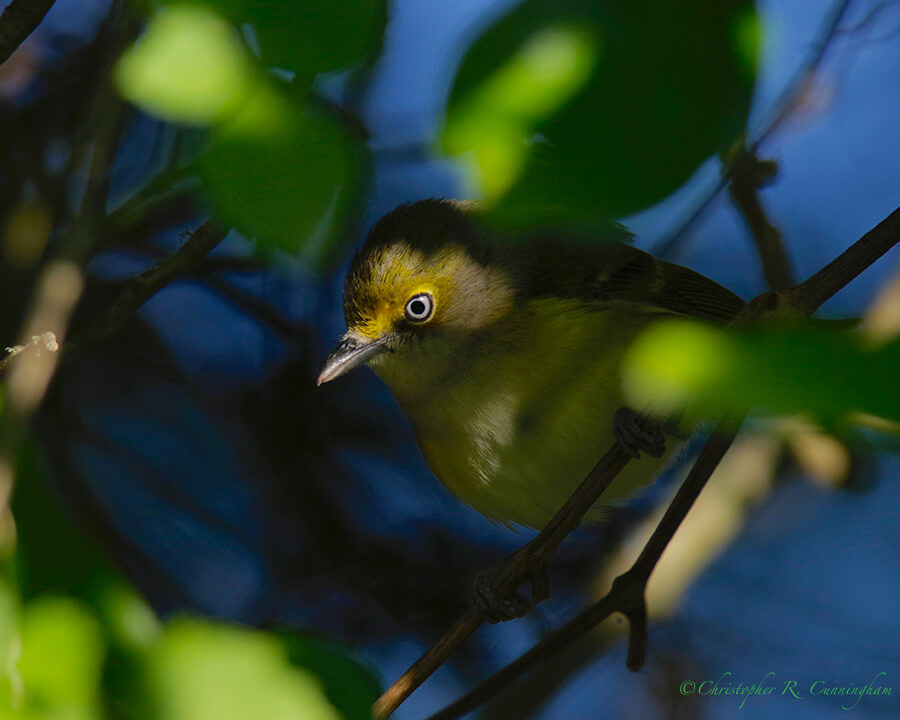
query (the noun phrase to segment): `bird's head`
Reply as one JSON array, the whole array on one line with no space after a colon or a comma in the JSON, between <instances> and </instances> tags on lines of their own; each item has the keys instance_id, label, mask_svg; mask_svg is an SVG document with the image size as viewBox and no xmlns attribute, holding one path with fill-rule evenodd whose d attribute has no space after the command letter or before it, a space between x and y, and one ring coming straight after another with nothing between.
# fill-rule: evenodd
<instances>
[{"instance_id":1,"label":"bird's head","mask_svg":"<svg viewBox=\"0 0 900 720\"><path fill-rule=\"evenodd\" d=\"M436 338L471 333L494 323L508 312L514 301L513 283L508 271L478 228L466 217L463 205L451 201L426 200L397 208L374 225L363 247L353 259L345 282L344 306L347 331L338 347L331 353L318 379L319 384L330 381L364 363L378 364L391 354L399 357Z\"/></svg>"}]
</instances>

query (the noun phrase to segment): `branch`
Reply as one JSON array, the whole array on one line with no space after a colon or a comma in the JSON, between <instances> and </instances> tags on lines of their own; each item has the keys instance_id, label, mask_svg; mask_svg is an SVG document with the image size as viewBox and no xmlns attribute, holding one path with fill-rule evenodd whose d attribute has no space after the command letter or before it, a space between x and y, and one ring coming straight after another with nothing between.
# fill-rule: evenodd
<instances>
[{"instance_id":1,"label":"branch","mask_svg":"<svg viewBox=\"0 0 900 720\"><path fill-rule=\"evenodd\" d=\"M763 268L764 276L770 289L781 290L791 287L796 284L782 240L781 232L770 222L759 196L759 189L772 180L777 170L775 163L770 161L760 161L754 153L742 148L738 157L735 161L735 172L729 191L730 197L744 219L754 239Z\"/></svg>"},{"instance_id":2,"label":"branch","mask_svg":"<svg viewBox=\"0 0 900 720\"><path fill-rule=\"evenodd\" d=\"M545 565L568 534L578 526L582 519L631 458L618 443L614 443L562 507L538 535L514 554L504 566L495 589L499 598L513 594L532 573L534 568ZM484 620L480 614L469 610L396 681L385 692L373 706L373 717L386 718L439 667L443 664L456 648L464 642L480 627ZM651 421L642 419L648 428Z\"/></svg>"},{"instance_id":3,"label":"branch","mask_svg":"<svg viewBox=\"0 0 900 720\"><path fill-rule=\"evenodd\" d=\"M36 28L41 22L54 4L55 0L13 0L0 16L0 64L4 63Z\"/></svg>"},{"instance_id":4,"label":"branch","mask_svg":"<svg viewBox=\"0 0 900 720\"><path fill-rule=\"evenodd\" d=\"M596 603L583 611L524 655L486 680L459 700L433 716L428 720L452 720L481 705L530 670L582 636L616 611L621 612L629 619L629 640L627 665L630 670L637 670L643 665L647 646L645 590L651 574L665 549L734 439L742 417L728 422L720 422L704 446L697 460L651 537L630 569L616 579L610 591ZM824 302L900 242L900 207L837 258L797 287L783 292L769 291L751 301L731 325L748 323L769 312L779 310L810 315Z\"/></svg>"},{"instance_id":5,"label":"branch","mask_svg":"<svg viewBox=\"0 0 900 720\"><path fill-rule=\"evenodd\" d=\"M874 228L868 232L857 242L815 274L792 291L794 296L793 301L797 309L804 314L811 314L825 302L897 244L900 233L900 207Z\"/></svg>"},{"instance_id":6,"label":"branch","mask_svg":"<svg viewBox=\"0 0 900 720\"><path fill-rule=\"evenodd\" d=\"M692 469L638 559L629 570L615 580L609 592L600 600L579 613L576 617L548 636L528 652L493 675L459 700L432 716L427 720L451 720L474 710L533 668L584 635L615 612L622 612L629 619L629 644L627 664L630 670L641 669L646 651L646 606L644 600L645 587L651 573L672 536L691 507L711 474L732 443L735 433L717 428L705 445Z\"/></svg>"},{"instance_id":7,"label":"branch","mask_svg":"<svg viewBox=\"0 0 900 720\"><path fill-rule=\"evenodd\" d=\"M210 220L197 229L173 254L131 280L110 309L93 334L95 338L107 337L117 331L131 314L136 311L160 290L177 278L187 274L196 267L199 262L224 239L224 233Z\"/></svg>"},{"instance_id":8,"label":"branch","mask_svg":"<svg viewBox=\"0 0 900 720\"><path fill-rule=\"evenodd\" d=\"M22 345L18 345L6 348L7 355L0 360L0 376L10 367L14 359L27 357L27 355L32 354L39 355L42 351L55 352L59 349L59 343L55 333L51 331L47 331L39 335L33 335L29 343Z\"/></svg>"},{"instance_id":9,"label":"branch","mask_svg":"<svg viewBox=\"0 0 900 720\"><path fill-rule=\"evenodd\" d=\"M748 151L754 154L758 152L760 146L790 115L796 105L798 100L804 93L822 61L831 42L838 33L840 24L850 4L850 0L837 0L823 22L818 41L813 48L808 58L785 88L769 113L769 119L757 133L749 138L746 144ZM704 213L714 200L735 176L738 167L733 163L726 163L715 186L710 189L689 215L671 235L657 244L654 254L664 259L672 256L689 229Z\"/></svg>"}]
</instances>

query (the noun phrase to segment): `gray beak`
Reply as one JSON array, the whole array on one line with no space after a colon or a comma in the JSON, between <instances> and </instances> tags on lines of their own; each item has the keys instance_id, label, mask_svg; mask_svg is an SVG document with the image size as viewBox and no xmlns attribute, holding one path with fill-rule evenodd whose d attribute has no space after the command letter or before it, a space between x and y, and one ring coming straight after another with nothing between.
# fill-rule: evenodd
<instances>
[{"instance_id":1,"label":"gray beak","mask_svg":"<svg viewBox=\"0 0 900 720\"><path fill-rule=\"evenodd\" d=\"M317 386L329 382L366 362L376 355L388 350L387 344L387 335L372 341L353 336L346 336L337 347L329 356L317 380Z\"/></svg>"}]
</instances>

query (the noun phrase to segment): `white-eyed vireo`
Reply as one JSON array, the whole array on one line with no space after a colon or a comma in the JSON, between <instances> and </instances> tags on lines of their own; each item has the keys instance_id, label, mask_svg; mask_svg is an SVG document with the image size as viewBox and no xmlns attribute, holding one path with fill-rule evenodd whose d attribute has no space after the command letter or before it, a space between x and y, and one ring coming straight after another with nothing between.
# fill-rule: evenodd
<instances>
[{"instance_id":1,"label":"white-eyed vireo","mask_svg":"<svg viewBox=\"0 0 900 720\"><path fill-rule=\"evenodd\" d=\"M387 384L410 419L424 456L436 476L459 498L497 521L541 528L561 506L615 438L614 418L623 404L619 365L629 344L651 319L677 314L724 324L745 305L739 297L693 270L661 261L625 243L582 244L544 235L518 244L501 243L469 220L462 205L450 201L428 200L396 208L373 227L364 245L353 260L346 279L344 297L347 333L322 370L318 383L328 382L361 364L368 364ZM657 458L629 464L603 496L604 503L629 495L652 480L667 459L660 445Z\"/></svg>"}]
</instances>

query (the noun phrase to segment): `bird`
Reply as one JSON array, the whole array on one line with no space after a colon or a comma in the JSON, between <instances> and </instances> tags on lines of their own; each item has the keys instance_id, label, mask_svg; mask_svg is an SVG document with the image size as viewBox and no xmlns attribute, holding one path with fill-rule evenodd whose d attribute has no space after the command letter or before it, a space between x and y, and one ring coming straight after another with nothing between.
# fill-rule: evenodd
<instances>
[{"instance_id":1,"label":"bird","mask_svg":"<svg viewBox=\"0 0 900 720\"><path fill-rule=\"evenodd\" d=\"M622 359L631 342L653 321L667 317L687 317L724 326L746 305L739 296L696 271L657 259L629 243L630 234L622 228L594 239L546 230L514 238L484 227L472 202L433 198L399 206L375 223L352 260L346 276L343 297L346 332L318 375L318 384L329 382L362 365L368 365L389 388L409 419L424 458L436 477L457 497L492 520L511 527L543 528L616 439L635 457L642 450L652 456L627 465L586 518L591 521L605 517L609 508L650 484L670 458L665 439L639 429L640 413L626 407L621 385Z\"/></svg>"}]
</instances>

